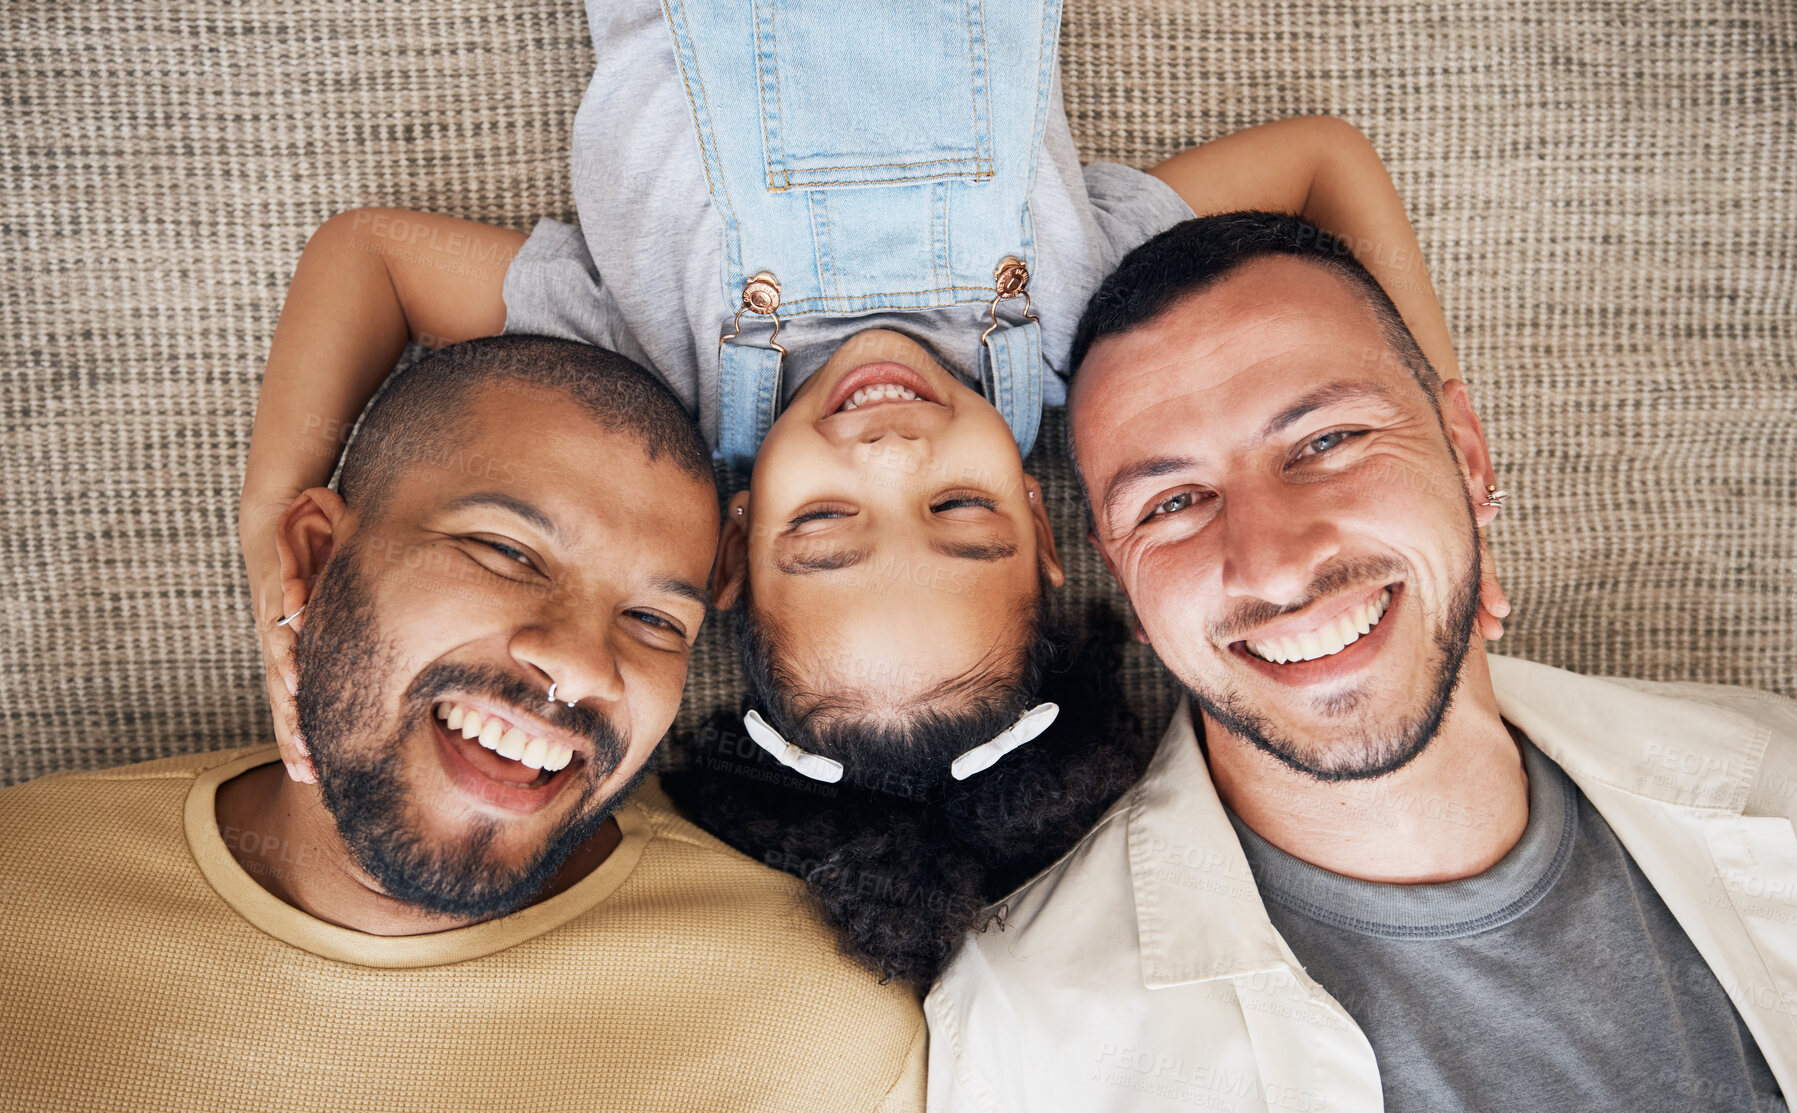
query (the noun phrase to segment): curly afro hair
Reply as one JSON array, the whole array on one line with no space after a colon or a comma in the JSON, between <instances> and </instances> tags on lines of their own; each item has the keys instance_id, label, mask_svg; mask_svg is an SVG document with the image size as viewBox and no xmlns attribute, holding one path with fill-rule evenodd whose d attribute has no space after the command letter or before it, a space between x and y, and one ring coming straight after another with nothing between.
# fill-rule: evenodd
<instances>
[{"instance_id":1,"label":"curly afro hair","mask_svg":"<svg viewBox=\"0 0 1797 1113\"><path fill-rule=\"evenodd\" d=\"M925 708L906 715L836 716L825 724L790 714L746 607L735 612L750 690L743 709L755 708L791 742L844 761L845 779L824 785L789 772L747 739L739 714L714 713L698 736L682 739L692 761L662 779L669 794L701 826L749 856L802 878L851 953L882 976L927 991L968 930L983 930L1000 915L991 906L1068 850L1145 769L1150 747L1123 701L1116 678L1125 629L1108 608L1094 608L1081 635L1054 620L1046 592L1038 601L1023 667L958 710ZM1029 706L1046 701L1059 704L1060 714L1047 732L964 782L947 775L951 758L995 736Z\"/></svg>"}]
</instances>

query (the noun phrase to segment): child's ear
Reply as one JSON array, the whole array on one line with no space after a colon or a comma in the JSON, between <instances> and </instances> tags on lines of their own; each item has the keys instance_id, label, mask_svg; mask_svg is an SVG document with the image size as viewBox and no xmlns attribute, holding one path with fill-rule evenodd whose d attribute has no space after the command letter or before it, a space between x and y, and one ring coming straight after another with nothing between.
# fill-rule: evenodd
<instances>
[{"instance_id":1,"label":"child's ear","mask_svg":"<svg viewBox=\"0 0 1797 1113\"><path fill-rule=\"evenodd\" d=\"M1059 557L1052 525L1049 518L1041 485L1035 477L1025 473L1023 477L1025 492L1037 538L1039 561L1042 572L1054 587L1061 588L1067 578Z\"/></svg>"},{"instance_id":2,"label":"child's ear","mask_svg":"<svg viewBox=\"0 0 1797 1113\"><path fill-rule=\"evenodd\" d=\"M750 528L749 519L750 493L745 490L734 495L727 504L711 576L713 605L720 611L732 610L739 598L748 573Z\"/></svg>"},{"instance_id":3,"label":"child's ear","mask_svg":"<svg viewBox=\"0 0 1797 1113\"><path fill-rule=\"evenodd\" d=\"M338 543L350 524L350 513L340 496L330 489L320 487L301 491L276 525L276 544L282 568L282 614L295 615L309 600L316 578L328 562ZM289 625L297 632L304 622L304 615L297 615Z\"/></svg>"}]
</instances>

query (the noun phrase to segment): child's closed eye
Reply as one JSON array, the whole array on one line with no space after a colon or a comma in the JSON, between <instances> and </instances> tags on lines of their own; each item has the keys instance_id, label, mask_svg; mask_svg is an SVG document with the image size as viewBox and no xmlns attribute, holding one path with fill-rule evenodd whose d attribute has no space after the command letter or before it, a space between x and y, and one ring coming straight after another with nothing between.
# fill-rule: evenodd
<instances>
[{"instance_id":1,"label":"child's closed eye","mask_svg":"<svg viewBox=\"0 0 1797 1113\"><path fill-rule=\"evenodd\" d=\"M951 510L969 508L977 508L996 512L997 506L995 501L984 496L958 495L943 499L931 505L930 509L934 513L940 513Z\"/></svg>"}]
</instances>

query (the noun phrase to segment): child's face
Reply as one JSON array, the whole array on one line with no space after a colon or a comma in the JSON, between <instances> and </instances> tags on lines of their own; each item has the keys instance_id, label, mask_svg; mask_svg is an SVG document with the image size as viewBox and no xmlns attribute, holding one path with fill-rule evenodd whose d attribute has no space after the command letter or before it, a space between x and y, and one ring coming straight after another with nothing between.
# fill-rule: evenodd
<instances>
[{"instance_id":1,"label":"child's face","mask_svg":"<svg viewBox=\"0 0 1797 1113\"><path fill-rule=\"evenodd\" d=\"M1042 572L1058 587L1062 577L1039 487L1024 471L1012 433L996 409L935 362L922 347L896 332L869 329L850 338L800 389L760 446L749 490L731 502L716 582L720 607L733 604L745 575L753 576L753 601L763 620L777 627L796 659L785 662L816 692L902 701L977 670L990 658L1013 659L1023 618L1032 612Z\"/></svg>"}]
</instances>

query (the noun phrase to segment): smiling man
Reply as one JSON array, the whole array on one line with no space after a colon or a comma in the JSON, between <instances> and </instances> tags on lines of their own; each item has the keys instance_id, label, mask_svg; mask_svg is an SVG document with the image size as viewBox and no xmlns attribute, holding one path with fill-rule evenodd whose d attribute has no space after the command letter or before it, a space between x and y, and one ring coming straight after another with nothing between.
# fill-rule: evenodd
<instances>
[{"instance_id":1,"label":"smiling man","mask_svg":"<svg viewBox=\"0 0 1797 1113\"><path fill-rule=\"evenodd\" d=\"M931 1108L973 1110L1231 1109L1372 1110L1784 1108L1797 1070L1797 848L1790 784L1797 783L1797 709L1755 691L1591 679L1485 653L1507 609L1481 535L1504 501L1464 384L1437 377L1384 292L1337 241L1295 217L1238 212L1187 222L1137 249L1094 298L1080 329L1069 420L1098 550L1135 609L1143 637L1190 692L1144 778L1071 853L1005 901L1006 930L974 936L927 1001L934 1032Z\"/></svg>"},{"instance_id":2,"label":"smiling man","mask_svg":"<svg viewBox=\"0 0 1797 1113\"><path fill-rule=\"evenodd\" d=\"M703 619L718 516L708 451L676 399L647 372L610 352L560 340L514 336L454 346L393 378L346 454L339 489L302 492L278 525L289 619L297 629L297 723L310 751L285 770L273 745L45 778L1 793L0 1067L9 1110L265 1109L912 1109L921 1100L923 1024L913 996L844 959L795 880L744 858L676 816L644 766L676 714L692 645Z\"/></svg>"}]
</instances>

